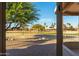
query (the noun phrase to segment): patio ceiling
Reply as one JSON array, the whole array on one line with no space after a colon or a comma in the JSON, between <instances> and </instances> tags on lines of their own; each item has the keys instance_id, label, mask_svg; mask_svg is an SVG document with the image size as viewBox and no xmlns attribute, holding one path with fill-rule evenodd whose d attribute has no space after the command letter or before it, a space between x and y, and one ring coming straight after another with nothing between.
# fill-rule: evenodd
<instances>
[{"instance_id":1,"label":"patio ceiling","mask_svg":"<svg viewBox=\"0 0 79 59\"><path fill-rule=\"evenodd\" d=\"M56 9L55 13L61 13L65 16L68 16L66 15L71 16L78 16L79 14L79 3L77 2L63 2L62 5L62 11L60 12Z\"/></svg>"}]
</instances>

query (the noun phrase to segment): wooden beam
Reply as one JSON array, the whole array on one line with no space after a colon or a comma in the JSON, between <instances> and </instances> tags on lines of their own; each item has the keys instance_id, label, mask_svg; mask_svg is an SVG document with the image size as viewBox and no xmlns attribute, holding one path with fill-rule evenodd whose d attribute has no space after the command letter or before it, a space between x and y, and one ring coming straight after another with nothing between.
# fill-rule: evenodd
<instances>
[{"instance_id":1,"label":"wooden beam","mask_svg":"<svg viewBox=\"0 0 79 59\"><path fill-rule=\"evenodd\" d=\"M6 3L0 2L0 55L3 55L1 56L5 55L6 50L6 46L5 33L5 17L6 19L5 15L5 11Z\"/></svg>"},{"instance_id":2,"label":"wooden beam","mask_svg":"<svg viewBox=\"0 0 79 59\"><path fill-rule=\"evenodd\" d=\"M75 16L73 15L78 16L79 14L79 12L75 12L65 11L64 14L64 16Z\"/></svg>"},{"instance_id":3,"label":"wooden beam","mask_svg":"<svg viewBox=\"0 0 79 59\"><path fill-rule=\"evenodd\" d=\"M73 16L78 16L79 14L79 12L77 11L71 11L73 10L69 11L68 9L75 4L79 4L76 2L69 2L65 3L67 2L62 2L62 10L60 11L57 9L55 13L58 14L58 13L62 13L64 17L65 16L70 16L68 15Z\"/></svg>"},{"instance_id":4,"label":"wooden beam","mask_svg":"<svg viewBox=\"0 0 79 59\"><path fill-rule=\"evenodd\" d=\"M62 3L63 8L63 12L67 11L65 10L71 7L73 3L74 2L66 2Z\"/></svg>"},{"instance_id":5,"label":"wooden beam","mask_svg":"<svg viewBox=\"0 0 79 59\"><path fill-rule=\"evenodd\" d=\"M63 45L62 47L63 39L63 18L62 13L57 13L57 44L56 48L57 46L56 50L57 54L56 52L57 56L62 56L63 54L62 50L63 52ZM62 3L60 2L57 3L57 7L58 9L57 10L61 12L62 10Z\"/></svg>"}]
</instances>

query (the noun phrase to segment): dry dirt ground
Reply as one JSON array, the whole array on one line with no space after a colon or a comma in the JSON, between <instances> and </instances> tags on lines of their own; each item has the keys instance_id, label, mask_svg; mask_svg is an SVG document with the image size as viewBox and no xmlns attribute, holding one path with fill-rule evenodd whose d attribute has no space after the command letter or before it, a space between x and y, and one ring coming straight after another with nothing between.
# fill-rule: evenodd
<instances>
[{"instance_id":1,"label":"dry dirt ground","mask_svg":"<svg viewBox=\"0 0 79 59\"><path fill-rule=\"evenodd\" d=\"M42 35L35 33L29 33L25 34L21 33L17 34L18 33L8 33L7 38L9 39L13 39L11 40L6 40L6 43L7 55L12 56L55 56L56 54L56 36L54 35ZM67 36L65 37L64 38L64 42L70 42L73 41L71 42L75 41L79 41L75 36Z\"/></svg>"},{"instance_id":2,"label":"dry dirt ground","mask_svg":"<svg viewBox=\"0 0 79 59\"><path fill-rule=\"evenodd\" d=\"M8 41L7 44L7 55L18 56L55 56L56 54L56 41L54 40L38 40L34 41L36 40L32 41L20 40L16 41L11 42L13 41Z\"/></svg>"},{"instance_id":3,"label":"dry dirt ground","mask_svg":"<svg viewBox=\"0 0 79 59\"><path fill-rule=\"evenodd\" d=\"M6 40L6 43L7 55L12 56L52 56L56 55L56 50L55 52L56 48L56 44L55 35L54 36L50 35L42 35L35 33L26 33L28 34L20 33L19 34L15 33L12 32L11 34L11 32L7 34L6 37L6 38L10 40ZM53 37L53 41L52 39Z\"/></svg>"}]
</instances>

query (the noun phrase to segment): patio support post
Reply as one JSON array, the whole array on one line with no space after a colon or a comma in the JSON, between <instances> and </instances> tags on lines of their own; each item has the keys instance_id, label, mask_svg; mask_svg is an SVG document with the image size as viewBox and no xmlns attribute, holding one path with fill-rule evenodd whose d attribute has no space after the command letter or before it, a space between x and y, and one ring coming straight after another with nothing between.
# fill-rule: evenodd
<instances>
[{"instance_id":1,"label":"patio support post","mask_svg":"<svg viewBox=\"0 0 79 59\"><path fill-rule=\"evenodd\" d=\"M2 56L6 55L6 46L5 33L5 20L6 22L5 17L6 19L5 14L6 16L5 11L6 3L0 2L0 55Z\"/></svg>"},{"instance_id":2,"label":"patio support post","mask_svg":"<svg viewBox=\"0 0 79 59\"><path fill-rule=\"evenodd\" d=\"M61 11L62 13L62 2L57 2L57 8L58 12L56 17L57 19L57 43L56 47L57 45L56 52L57 52L56 55L58 56L62 56L63 55L62 50L63 52L63 44L62 46L63 40L63 17Z\"/></svg>"}]
</instances>

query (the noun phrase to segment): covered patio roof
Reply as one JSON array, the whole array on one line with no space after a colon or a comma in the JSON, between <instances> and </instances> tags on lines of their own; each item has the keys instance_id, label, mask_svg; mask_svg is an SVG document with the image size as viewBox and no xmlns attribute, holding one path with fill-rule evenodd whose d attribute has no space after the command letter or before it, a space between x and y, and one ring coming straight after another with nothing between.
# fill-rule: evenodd
<instances>
[{"instance_id":1,"label":"covered patio roof","mask_svg":"<svg viewBox=\"0 0 79 59\"><path fill-rule=\"evenodd\" d=\"M57 7L55 12L56 14L61 13L65 16L78 16L79 14L79 3L77 2L66 2L68 3L64 2L62 4L62 8L61 9L63 10L59 11L58 11Z\"/></svg>"}]
</instances>

